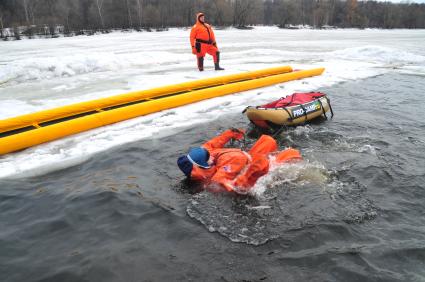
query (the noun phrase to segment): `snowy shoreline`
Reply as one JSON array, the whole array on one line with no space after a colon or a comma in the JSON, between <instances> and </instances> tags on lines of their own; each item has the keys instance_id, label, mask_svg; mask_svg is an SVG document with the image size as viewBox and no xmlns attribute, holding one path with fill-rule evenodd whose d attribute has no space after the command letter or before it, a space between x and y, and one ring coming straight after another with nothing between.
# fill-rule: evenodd
<instances>
[{"instance_id":1,"label":"snowy shoreline","mask_svg":"<svg viewBox=\"0 0 425 282\"><path fill-rule=\"evenodd\" d=\"M94 36L115 33L129 33L160 32L164 32L172 30L187 30L191 28L190 26L186 27L177 27L155 28L131 29L113 29L101 31L102 30L84 30L77 32L72 32L67 34L63 32L63 27L58 26L53 34L50 34L47 30L43 35L42 33L31 35L19 34L17 38L12 28L4 28L2 32L3 36L0 41L0 43L2 42L38 39L52 39L73 37L80 36ZM257 25L253 26L248 26L244 28L231 26L215 27L216 30L251 30L259 28L278 28L284 30L316 30L320 31L327 30L343 31L344 30L369 31L373 30L380 31L392 31L403 30L407 31L414 30L425 30L422 28L417 28L413 29L409 28L359 28L350 27L348 28L332 26L314 27L307 25L289 25L286 27L272 26ZM24 31L27 27L20 27Z\"/></svg>"}]
</instances>

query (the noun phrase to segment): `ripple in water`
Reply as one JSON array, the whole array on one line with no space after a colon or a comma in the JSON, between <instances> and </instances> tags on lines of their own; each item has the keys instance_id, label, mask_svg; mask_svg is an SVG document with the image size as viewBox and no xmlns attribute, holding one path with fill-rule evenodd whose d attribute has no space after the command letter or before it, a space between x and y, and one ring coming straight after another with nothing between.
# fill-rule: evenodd
<instances>
[{"instance_id":1,"label":"ripple in water","mask_svg":"<svg viewBox=\"0 0 425 282\"><path fill-rule=\"evenodd\" d=\"M325 223L360 223L376 216L376 208L364 195L365 188L353 179L342 180L344 172L329 172L319 163L302 162L295 164L290 164L273 168L269 174L259 180L249 196L237 196L221 193L211 193L206 191L193 195L187 207L188 215L202 223L211 232L217 232L234 242L241 242L254 245L261 245L270 240L283 236L289 231Z\"/></svg>"}]
</instances>

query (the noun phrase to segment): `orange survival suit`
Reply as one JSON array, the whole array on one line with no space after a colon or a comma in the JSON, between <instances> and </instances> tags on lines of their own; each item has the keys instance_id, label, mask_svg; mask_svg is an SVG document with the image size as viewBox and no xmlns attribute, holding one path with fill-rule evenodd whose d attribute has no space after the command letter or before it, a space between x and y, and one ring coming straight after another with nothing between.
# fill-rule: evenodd
<instances>
[{"instance_id":1,"label":"orange survival suit","mask_svg":"<svg viewBox=\"0 0 425 282\"><path fill-rule=\"evenodd\" d=\"M223 70L219 65L220 57L220 53L217 46L214 33L210 25L200 20L200 18L205 15L202 13L198 13L196 17L196 24L192 27L190 35L190 42L192 49L192 53L197 56L197 62L199 71L203 71L204 67L204 58L206 53L210 54L213 58L215 66L215 70Z\"/></svg>"},{"instance_id":2,"label":"orange survival suit","mask_svg":"<svg viewBox=\"0 0 425 282\"><path fill-rule=\"evenodd\" d=\"M190 173L190 179L201 181L207 184L211 183L217 183L224 187L228 192L232 191L247 192L256 182L260 177L268 173L270 165L270 153L275 152L275 163L283 163L302 159L299 151L291 148L276 153L278 147L276 141L270 136L266 135L262 135L249 151L245 152L238 148L223 148L225 144L233 138L238 140L243 138L243 133L229 130L203 144L202 147L208 151L210 155L210 160L214 164L209 168L204 168L194 165Z\"/></svg>"}]
</instances>

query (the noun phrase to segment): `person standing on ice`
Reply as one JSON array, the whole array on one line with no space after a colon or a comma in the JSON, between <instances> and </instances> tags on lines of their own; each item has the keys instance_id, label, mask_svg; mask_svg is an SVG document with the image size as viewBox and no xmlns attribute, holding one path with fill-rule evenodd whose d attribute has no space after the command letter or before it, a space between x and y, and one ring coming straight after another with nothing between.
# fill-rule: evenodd
<instances>
[{"instance_id":1,"label":"person standing on ice","mask_svg":"<svg viewBox=\"0 0 425 282\"><path fill-rule=\"evenodd\" d=\"M230 192L235 192L239 194L246 194L255 184L258 179L269 172L270 163L279 164L303 160L299 151L291 148L281 151L277 151L278 147L276 140L272 137L267 135L262 135L247 153L238 148L223 148L232 139L241 140L244 136L244 131L239 129L230 129L205 143L200 147L192 148L187 155L182 156L178 158L177 164L181 171L189 178L193 180L202 182L207 186L211 184L216 184L221 187Z\"/></svg>"},{"instance_id":2,"label":"person standing on ice","mask_svg":"<svg viewBox=\"0 0 425 282\"><path fill-rule=\"evenodd\" d=\"M190 41L192 49L192 53L197 56L197 63L199 71L204 71L204 58L207 53L213 57L215 68L215 70L225 70L219 66L220 57L220 53L217 46L214 33L211 26L205 22L205 15L202 13L198 13L196 17L196 24L192 27L190 35Z\"/></svg>"}]
</instances>

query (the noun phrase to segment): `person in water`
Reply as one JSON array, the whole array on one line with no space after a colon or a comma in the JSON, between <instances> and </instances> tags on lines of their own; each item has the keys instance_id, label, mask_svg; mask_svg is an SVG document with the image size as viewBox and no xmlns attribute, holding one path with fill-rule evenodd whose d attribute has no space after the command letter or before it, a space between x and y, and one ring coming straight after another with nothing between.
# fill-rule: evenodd
<instances>
[{"instance_id":1,"label":"person in water","mask_svg":"<svg viewBox=\"0 0 425 282\"><path fill-rule=\"evenodd\" d=\"M197 58L197 63L199 71L204 71L204 58L207 53L211 55L213 58L215 66L215 70L225 70L219 66L220 54L211 25L205 23L205 15L202 13L198 13L196 17L196 24L192 27L190 35L190 43L192 48L192 52Z\"/></svg>"},{"instance_id":2,"label":"person in water","mask_svg":"<svg viewBox=\"0 0 425 282\"><path fill-rule=\"evenodd\" d=\"M244 130L230 129L213 138L205 143L200 147L192 148L187 155L178 158L177 163L181 171L189 178L193 180L202 182L206 185L217 184L230 192L236 192L242 194L246 194L255 184L260 177L268 173L271 162L278 164L302 160L300 152L292 148L289 148L279 152L276 140L272 137L268 135L262 135L251 148L247 153L238 148L223 148L232 139L239 140L244 138Z\"/></svg>"}]
</instances>

